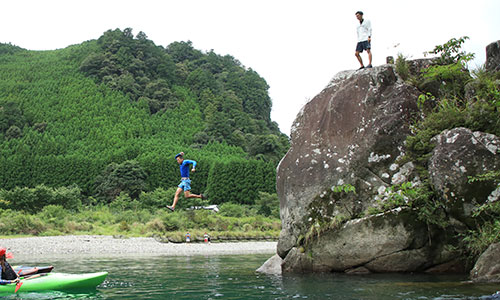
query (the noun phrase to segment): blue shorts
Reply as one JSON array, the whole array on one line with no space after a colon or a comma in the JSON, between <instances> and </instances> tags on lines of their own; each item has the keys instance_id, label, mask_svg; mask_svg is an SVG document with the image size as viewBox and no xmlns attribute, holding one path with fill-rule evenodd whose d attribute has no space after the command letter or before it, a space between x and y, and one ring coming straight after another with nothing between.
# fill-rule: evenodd
<instances>
[{"instance_id":1,"label":"blue shorts","mask_svg":"<svg viewBox=\"0 0 500 300\"><path fill-rule=\"evenodd\" d=\"M361 41L363 42L358 42L356 48L356 52L363 52L363 50L367 50L371 49L371 46L369 41Z\"/></svg>"},{"instance_id":2,"label":"blue shorts","mask_svg":"<svg viewBox=\"0 0 500 300\"><path fill-rule=\"evenodd\" d=\"M191 181L190 179L184 179L180 181L182 182L177 186L185 191L190 191L191 189L191 185L190 187Z\"/></svg>"}]
</instances>

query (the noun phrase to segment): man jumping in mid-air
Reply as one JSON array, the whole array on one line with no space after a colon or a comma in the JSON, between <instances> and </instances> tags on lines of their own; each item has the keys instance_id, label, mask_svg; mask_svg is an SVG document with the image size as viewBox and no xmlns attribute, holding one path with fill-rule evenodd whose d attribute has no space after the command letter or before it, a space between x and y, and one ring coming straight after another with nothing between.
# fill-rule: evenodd
<instances>
[{"instance_id":1,"label":"man jumping in mid-air","mask_svg":"<svg viewBox=\"0 0 500 300\"><path fill-rule=\"evenodd\" d=\"M196 161L192 160L188 160L183 158L184 152L179 152L175 157L175 158L180 166L181 179L181 183L179 184L175 194L172 206L167 206L167 208L173 212L178 201L180 193L184 191L185 198L198 198L205 199L204 195L190 194L191 186L191 181L189 177L189 166L192 165L191 172L195 172L196 165Z\"/></svg>"}]
</instances>

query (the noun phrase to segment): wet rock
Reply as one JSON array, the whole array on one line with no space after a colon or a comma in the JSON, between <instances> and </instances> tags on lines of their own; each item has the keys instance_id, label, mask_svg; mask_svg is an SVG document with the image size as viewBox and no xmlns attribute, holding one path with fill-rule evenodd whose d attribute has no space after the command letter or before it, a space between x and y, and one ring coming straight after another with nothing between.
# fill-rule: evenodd
<instances>
[{"instance_id":1,"label":"wet rock","mask_svg":"<svg viewBox=\"0 0 500 300\"><path fill-rule=\"evenodd\" d=\"M255 271L257 272L272 275L280 275L282 274L282 270L281 266L283 262L282 258L276 254L270 258L260 267Z\"/></svg>"},{"instance_id":2,"label":"wet rock","mask_svg":"<svg viewBox=\"0 0 500 300\"><path fill-rule=\"evenodd\" d=\"M355 275L364 275L372 273L367 268L363 267L356 267L358 268L349 269L345 271L346 274Z\"/></svg>"},{"instance_id":3,"label":"wet rock","mask_svg":"<svg viewBox=\"0 0 500 300\"><path fill-rule=\"evenodd\" d=\"M453 260L434 266L425 270L425 273L438 274L462 274L466 273L465 265L463 260L457 259L453 259Z\"/></svg>"},{"instance_id":4,"label":"wet rock","mask_svg":"<svg viewBox=\"0 0 500 300\"><path fill-rule=\"evenodd\" d=\"M415 213L409 209L394 209L394 210L376 215L349 221L340 228L323 233L307 247L306 254L299 251L290 251L284 261L284 271L297 269L302 271L306 270L328 272L332 271L339 272L350 272L354 269L362 266L371 272L408 272L422 270L430 264L428 256L432 249L428 243L427 238L429 234L425 223L416 221Z\"/></svg>"},{"instance_id":5,"label":"wet rock","mask_svg":"<svg viewBox=\"0 0 500 300\"><path fill-rule=\"evenodd\" d=\"M482 254L471 271L470 274L471 279L475 282L500 282L500 243L496 243L489 246L487 250Z\"/></svg>"},{"instance_id":6,"label":"wet rock","mask_svg":"<svg viewBox=\"0 0 500 300\"><path fill-rule=\"evenodd\" d=\"M282 267L282 273L304 273L314 271L312 264L313 260L297 248L293 247L289 252L285 259L283 260Z\"/></svg>"},{"instance_id":7,"label":"wet rock","mask_svg":"<svg viewBox=\"0 0 500 300\"><path fill-rule=\"evenodd\" d=\"M427 247L417 249L413 249L405 250L393 253L377 258L365 265L366 268L374 272L411 272L420 271L424 268L429 264L428 255L429 257L429 248Z\"/></svg>"}]
</instances>

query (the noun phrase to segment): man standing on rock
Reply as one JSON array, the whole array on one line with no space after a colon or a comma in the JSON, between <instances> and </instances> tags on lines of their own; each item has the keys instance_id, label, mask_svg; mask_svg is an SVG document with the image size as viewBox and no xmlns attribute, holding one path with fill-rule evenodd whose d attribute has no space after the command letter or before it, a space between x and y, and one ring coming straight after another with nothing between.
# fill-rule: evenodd
<instances>
[{"instance_id":1,"label":"man standing on rock","mask_svg":"<svg viewBox=\"0 0 500 300\"><path fill-rule=\"evenodd\" d=\"M198 198L205 199L206 197L204 195L190 194L191 186L190 187L191 181L189 177L189 173L190 165L192 165L191 171L195 173L195 169L197 162L192 160L185 160L183 157L184 153L180 151L175 157L175 158L180 166L181 179L181 183L179 184L175 194L172 206L167 206L168 209L173 212L178 201L181 192L184 191L184 198Z\"/></svg>"},{"instance_id":2,"label":"man standing on rock","mask_svg":"<svg viewBox=\"0 0 500 300\"><path fill-rule=\"evenodd\" d=\"M358 20L359 20L360 24L357 28L357 32L358 42L356 48L355 56L356 56L361 66L359 69L363 69L365 68L363 61L360 55L365 49L368 54L369 64L365 67L369 68L372 68L372 64L371 41L371 33L372 35L371 21L363 19L363 11L358 11L355 15Z\"/></svg>"}]
</instances>

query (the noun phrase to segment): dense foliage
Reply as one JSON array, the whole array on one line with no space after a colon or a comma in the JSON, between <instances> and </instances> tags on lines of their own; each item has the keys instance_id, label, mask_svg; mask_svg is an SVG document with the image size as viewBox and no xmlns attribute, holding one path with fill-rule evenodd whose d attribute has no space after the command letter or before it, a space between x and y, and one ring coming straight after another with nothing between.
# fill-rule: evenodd
<instances>
[{"instance_id":1,"label":"dense foliage","mask_svg":"<svg viewBox=\"0 0 500 300\"><path fill-rule=\"evenodd\" d=\"M445 227L450 224L446 212L447 200L434 193L428 178L428 160L435 145L430 141L433 137L445 130L460 127L465 127L475 131L479 131L500 136L500 72L492 73L480 68L471 73L467 68L467 63L473 58L472 54L461 51L461 46L468 37L463 37L458 39L453 39L429 52L429 53L441 55L435 59L436 64L425 69L414 77L409 75L407 66L403 56L399 57L396 66L398 72L403 72L403 77L420 88L427 86L434 86L435 88L428 90L423 89L418 101L420 111L413 125L413 134L407 137L406 142L407 156L403 159L416 162L422 184L415 186L409 182L388 188L388 200L380 204L383 209L407 205L417 209L421 219L429 224ZM474 214L477 228L470 228L469 232L464 235L462 250L466 253L475 256L481 253L493 242L500 242L500 223L498 219L500 215L500 201L487 202L483 205L476 207ZM500 171L496 171L483 174L478 174L469 180L474 181L480 180L492 182L500 188Z\"/></svg>"},{"instance_id":2,"label":"dense foliage","mask_svg":"<svg viewBox=\"0 0 500 300\"><path fill-rule=\"evenodd\" d=\"M64 188L51 188L41 185L34 188L16 188L10 191L0 190L0 217L0 235L41 235L86 234L138 236L157 236L180 242L188 230L194 239L208 232L214 240L249 238L277 238L280 230L279 211L279 202L276 194L260 193L256 205L242 205L229 202L219 205L219 213L207 210L182 210L168 214L164 206L165 198L171 199L176 188L165 190L159 188L152 192L142 192L137 199L131 199L126 193L122 193L109 204L101 203L83 203L92 199L82 197L78 187ZM186 208L194 203L181 199L179 206ZM24 210L19 210L17 206L22 206ZM82 204L87 205L83 209Z\"/></svg>"},{"instance_id":3,"label":"dense foliage","mask_svg":"<svg viewBox=\"0 0 500 300\"><path fill-rule=\"evenodd\" d=\"M40 210L43 205L61 205L66 209L73 209L77 206L62 203L61 197L46 201L44 197L28 202L9 198L9 193L31 195L35 190L67 188L69 192L81 191L83 204L112 203L124 193L128 202L140 199L142 193L159 193L178 184L179 170L173 155L181 151L186 152L186 158L198 161L197 172L192 174L194 193L209 191L211 201L218 203L230 202L252 204L259 200L259 192L275 193L275 166L288 148L288 137L278 131L277 124L270 119L271 101L268 94L268 85L256 72L243 66L230 55L220 56L211 51L207 53L194 49L190 42L175 42L165 48L156 45L141 32L134 38L131 29L106 31L99 39L53 51L30 51L8 44L0 44L0 161L0 203L6 209ZM155 207L169 203L170 197L150 203Z\"/></svg>"},{"instance_id":4,"label":"dense foliage","mask_svg":"<svg viewBox=\"0 0 500 300\"><path fill-rule=\"evenodd\" d=\"M267 91L269 87L263 78L251 69L246 69L235 59L229 55L221 56L211 51L206 54L193 48L191 42L174 42L165 49L157 46L141 31L134 39L131 29L108 31L97 40L97 49L86 57L80 65L80 69L99 83L104 83L113 90L121 91L131 99L146 104L151 114L160 113L178 106L184 99L174 91L180 87L188 88L195 99L205 125L202 131L195 134L194 142L200 146L210 141L225 141L229 144L242 147L254 156L260 154L276 160L280 158L287 146L287 138L279 132L276 122L271 122L270 113L272 104Z\"/></svg>"}]
</instances>

